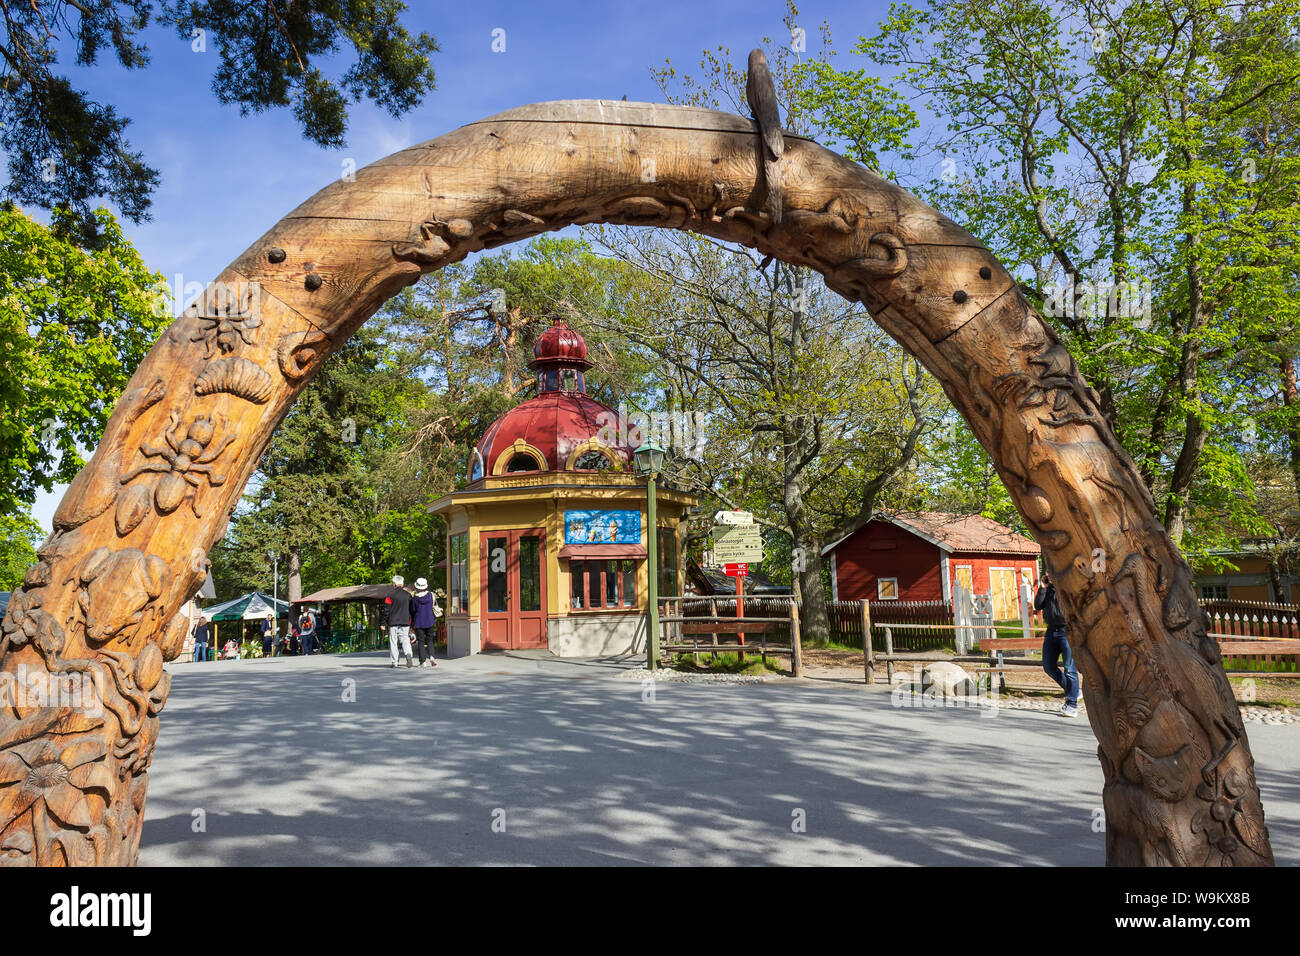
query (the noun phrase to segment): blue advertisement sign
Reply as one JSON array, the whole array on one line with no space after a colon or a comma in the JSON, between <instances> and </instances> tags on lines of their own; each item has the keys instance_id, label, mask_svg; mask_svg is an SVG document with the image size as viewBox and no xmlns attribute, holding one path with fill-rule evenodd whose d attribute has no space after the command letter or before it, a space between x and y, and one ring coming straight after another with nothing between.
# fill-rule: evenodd
<instances>
[{"instance_id":1,"label":"blue advertisement sign","mask_svg":"<svg viewBox=\"0 0 1300 956\"><path fill-rule=\"evenodd\" d=\"M564 544L641 544L641 512L637 510L566 510Z\"/></svg>"}]
</instances>

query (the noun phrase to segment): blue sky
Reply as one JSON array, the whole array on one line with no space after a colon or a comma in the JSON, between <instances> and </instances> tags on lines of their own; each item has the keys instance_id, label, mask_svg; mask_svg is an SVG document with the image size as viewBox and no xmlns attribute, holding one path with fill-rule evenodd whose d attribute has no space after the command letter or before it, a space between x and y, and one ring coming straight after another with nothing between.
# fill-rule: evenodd
<instances>
[{"instance_id":1,"label":"blue sky","mask_svg":"<svg viewBox=\"0 0 1300 956\"><path fill-rule=\"evenodd\" d=\"M778 41L789 37L782 0L658 0L654 2L479 2L454 5L412 1L403 21L411 32L430 31L442 49L433 59L438 87L420 107L398 120L364 103L351 106L347 147L327 151L305 141L288 109L241 117L237 108L218 104L209 86L218 59L211 43L203 54L172 32L150 29L151 66L126 72L109 57L91 69L68 69L73 82L133 120L127 138L162 175L149 223L123 225L149 266L173 283L207 282L294 206L339 176L347 158L359 168L390 153L488 115L526 103L564 98L663 99L649 72L669 57L680 72L697 73L701 50L727 46L738 63L765 35ZM807 30L809 50L817 49L819 24L829 20L843 69L855 60L846 53L860 34L871 32L889 8L885 0L801 4L797 22ZM33 515L48 531L62 488L38 499ZM493 30L505 30L505 53L492 52Z\"/></svg>"}]
</instances>

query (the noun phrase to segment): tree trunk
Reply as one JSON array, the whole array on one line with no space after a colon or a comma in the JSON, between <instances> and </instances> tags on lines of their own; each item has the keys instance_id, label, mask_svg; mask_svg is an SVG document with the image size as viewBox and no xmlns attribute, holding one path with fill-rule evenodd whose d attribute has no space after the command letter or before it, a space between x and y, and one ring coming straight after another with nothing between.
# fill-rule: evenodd
<instances>
[{"instance_id":1,"label":"tree trunk","mask_svg":"<svg viewBox=\"0 0 1300 956\"><path fill-rule=\"evenodd\" d=\"M1278 555L1273 554L1268 555L1267 572L1269 578L1271 594L1270 601L1277 603L1287 603L1287 599L1284 594Z\"/></svg>"},{"instance_id":2,"label":"tree trunk","mask_svg":"<svg viewBox=\"0 0 1300 956\"><path fill-rule=\"evenodd\" d=\"M897 186L807 140L789 136L775 158L751 120L716 112L648 104L568 101L516 109L395 154L327 187L271 229L220 275L218 288L239 291L233 302L201 299L159 338L123 393L91 461L72 482L54 517L55 530L9 604L0 641L0 671L93 677L104 699L92 714L71 704L0 704L0 841L14 863L129 865L136 859L150 762L171 680L162 663L178 657L190 625L182 609L206 571L190 554L211 548L284 414L321 362L386 300L425 273L481 250L585 221L689 229L821 271L831 289L866 306L882 327L927 366L989 452L1013 500L1041 545L1065 611L1103 770L1108 862L1133 865L1268 865L1273 861L1250 750L1237 706L1178 548L1155 518L1155 505L1066 349L1021 295L1014 279L975 238ZM223 480L139 470L182 427ZM643 156L656 157L655 181L643 179Z\"/></svg>"},{"instance_id":3,"label":"tree trunk","mask_svg":"<svg viewBox=\"0 0 1300 956\"><path fill-rule=\"evenodd\" d=\"M1164 525L1171 539L1180 544L1185 533L1191 488L1199 468L1202 453L1209 433L1198 416L1189 413L1186 423L1186 431L1182 447L1171 476L1166 503Z\"/></svg>"},{"instance_id":4,"label":"tree trunk","mask_svg":"<svg viewBox=\"0 0 1300 956\"><path fill-rule=\"evenodd\" d=\"M1208 431L1202 418L1192 410L1186 417L1184 439L1170 479L1164 522L1165 528L1174 543L1181 546L1186 527L1191 488L1199 469ZM1195 403L1200 397L1198 373L1201 346L1198 334L1204 323L1206 310L1200 262L1197 256L1198 237L1188 234L1183 238L1187 248L1186 272L1188 287L1187 323L1183 333L1183 345L1180 357L1178 383L1182 400ZM1183 190L1183 210L1190 216L1195 207L1196 185L1188 184Z\"/></svg>"},{"instance_id":5,"label":"tree trunk","mask_svg":"<svg viewBox=\"0 0 1300 956\"><path fill-rule=\"evenodd\" d=\"M1283 401L1287 414L1285 430L1287 436L1290 468L1297 502L1300 503L1300 392L1297 388L1297 381L1294 360L1287 354L1279 359L1279 370L1281 374Z\"/></svg>"},{"instance_id":6,"label":"tree trunk","mask_svg":"<svg viewBox=\"0 0 1300 956\"><path fill-rule=\"evenodd\" d=\"M801 636L805 643L817 644L829 641L830 632L823 577L823 561L821 553L821 538L809 536L805 539L804 568L797 576L800 582L802 599L801 616Z\"/></svg>"},{"instance_id":7,"label":"tree trunk","mask_svg":"<svg viewBox=\"0 0 1300 956\"><path fill-rule=\"evenodd\" d=\"M298 545L289 548L288 557L287 584L288 601L292 604L300 599L302 595L301 572L301 549Z\"/></svg>"}]
</instances>

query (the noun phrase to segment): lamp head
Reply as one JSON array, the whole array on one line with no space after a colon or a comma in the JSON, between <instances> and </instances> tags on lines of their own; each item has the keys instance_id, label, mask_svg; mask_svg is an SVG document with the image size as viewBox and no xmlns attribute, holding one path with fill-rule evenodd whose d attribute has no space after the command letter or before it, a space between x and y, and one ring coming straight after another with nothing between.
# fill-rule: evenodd
<instances>
[{"instance_id":1,"label":"lamp head","mask_svg":"<svg viewBox=\"0 0 1300 956\"><path fill-rule=\"evenodd\" d=\"M652 441L648 440L634 451L635 468L638 474L649 475L660 471L665 457L665 450Z\"/></svg>"}]
</instances>

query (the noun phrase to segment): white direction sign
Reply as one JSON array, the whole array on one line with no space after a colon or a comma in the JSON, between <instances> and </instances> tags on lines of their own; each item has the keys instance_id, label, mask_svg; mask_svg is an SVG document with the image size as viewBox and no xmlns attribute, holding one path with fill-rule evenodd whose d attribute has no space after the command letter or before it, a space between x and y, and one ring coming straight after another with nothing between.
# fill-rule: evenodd
<instances>
[{"instance_id":1,"label":"white direction sign","mask_svg":"<svg viewBox=\"0 0 1300 956\"><path fill-rule=\"evenodd\" d=\"M760 526L756 524L746 525L715 525L713 529L713 555L715 564L742 564L747 563L760 564L763 559L763 549Z\"/></svg>"},{"instance_id":2,"label":"white direction sign","mask_svg":"<svg viewBox=\"0 0 1300 956\"><path fill-rule=\"evenodd\" d=\"M751 525L755 523L752 512L737 509L735 510L721 510L715 513L715 525Z\"/></svg>"}]
</instances>

